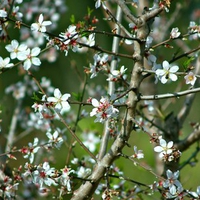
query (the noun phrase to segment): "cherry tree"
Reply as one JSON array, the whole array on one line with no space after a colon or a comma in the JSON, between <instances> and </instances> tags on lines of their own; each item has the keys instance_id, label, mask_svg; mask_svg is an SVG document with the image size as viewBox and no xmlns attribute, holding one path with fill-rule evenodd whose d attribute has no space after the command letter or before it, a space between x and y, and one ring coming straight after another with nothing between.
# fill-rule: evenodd
<instances>
[{"instance_id":1,"label":"cherry tree","mask_svg":"<svg viewBox=\"0 0 200 200\"><path fill-rule=\"evenodd\" d=\"M161 0L163 1L109 0L83 1L87 8L81 19L77 19L76 15L71 15L69 24L65 24L64 30L59 31L58 23L69 10L71 4L76 10L78 2L69 3L62 0L50 1L1 0L0 9L0 32L1 43L0 70L1 75L9 79L12 72L13 81L11 85L1 88L4 98L14 98L14 104L11 118L5 111L12 105L1 98L1 110L0 195L1 199L38 199L49 198L78 200L85 199L200 199L200 184L192 181L193 185L187 186L188 174L184 170L192 167L196 169L198 165L198 160L200 132L199 119L196 114L191 120L190 110L198 111L195 97L200 90L199 83L200 64L199 53L200 27L198 23L199 9L191 10L192 18L179 27L179 15L187 5L181 1ZM47 69L44 77L39 74L48 65L54 68L54 76L63 77L62 72L56 69L61 56L68 60L71 66L63 69L73 81L80 91L73 91L74 87L71 83L67 89L53 85ZM75 76L71 77L72 68ZM61 80L63 86L66 80ZM152 177L147 179L143 176Z\"/></svg>"}]
</instances>

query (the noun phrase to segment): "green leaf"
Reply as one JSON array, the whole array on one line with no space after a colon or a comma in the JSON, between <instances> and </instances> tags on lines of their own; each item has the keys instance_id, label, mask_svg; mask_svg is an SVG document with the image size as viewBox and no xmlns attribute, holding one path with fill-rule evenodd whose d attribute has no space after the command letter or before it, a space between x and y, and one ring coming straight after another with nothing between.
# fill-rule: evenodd
<instances>
[{"instance_id":1,"label":"green leaf","mask_svg":"<svg viewBox=\"0 0 200 200\"><path fill-rule=\"evenodd\" d=\"M70 20L70 21L73 25L75 22L75 16L73 15L71 15Z\"/></svg>"},{"instance_id":2,"label":"green leaf","mask_svg":"<svg viewBox=\"0 0 200 200\"><path fill-rule=\"evenodd\" d=\"M87 12L89 17L90 16L94 10L89 7L87 7Z\"/></svg>"},{"instance_id":3,"label":"green leaf","mask_svg":"<svg viewBox=\"0 0 200 200\"><path fill-rule=\"evenodd\" d=\"M37 94L34 92L33 94L33 98L32 96L31 98L36 101L41 101L41 97L40 99Z\"/></svg>"},{"instance_id":4,"label":"green leaf","mask_svg":"<svg viewBox=\"0 0 200 200\"><path fill-rule=\"evenodd\" d=\"M185 71L187 71L189 66L190 64L191 66L191 62L196 58L193 56L189 58L185 61L184 60L183 66Z\"/></svg>"},{"instance_id":5,"label":"green leaf","mask_svg":"<svg viewBox=\"0 0 200 200\"><path fill-rule=\"evenodd\" d=\"M73 96L75 100L80 101L81 97L81 94L79 93L72 93L72 97Z\"/></svg>"}]
</instances>

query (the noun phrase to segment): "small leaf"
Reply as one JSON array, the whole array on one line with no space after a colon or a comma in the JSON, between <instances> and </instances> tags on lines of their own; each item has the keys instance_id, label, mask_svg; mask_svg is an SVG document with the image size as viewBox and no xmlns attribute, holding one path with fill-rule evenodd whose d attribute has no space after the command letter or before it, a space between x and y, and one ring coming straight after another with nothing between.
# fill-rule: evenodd
<instances>
[{"instance_id":1,"label":"small leaf","mask_svg":"<svg viewBox=\"0 0 200 200\"><path fill-rule=\"evenodd\" d=\"M70 20L70 21L73 25L75 22L75 16L73 15L71 15Z\"/></svg>"}]
</instances>

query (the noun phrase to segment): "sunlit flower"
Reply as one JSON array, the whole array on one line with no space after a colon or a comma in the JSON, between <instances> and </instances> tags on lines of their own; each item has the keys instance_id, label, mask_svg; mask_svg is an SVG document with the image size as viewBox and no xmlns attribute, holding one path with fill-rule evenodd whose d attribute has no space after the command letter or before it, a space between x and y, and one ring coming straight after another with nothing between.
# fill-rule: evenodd
<instances>
[{"instance_id":1,"label":"sunlit flower","mask_svg":"<svg viewBox=\"0 0 200 200\"><path fill-rule=\"evenodd\" d=\"M19 13L19 6L13 6L12 15L13 16L18 20L22 20L23 15L20 11Z\"/></svg>"},{"instance_id":2,"label":"sunlit flower","mask_svg":"<svg viewBox=\"0 0 200 200\"><path fill-rule=\"evenodd\" d=\"M119 112L118 109L114 108L109 102L107 98L102 97L100 101L96 100L97 99L92 99L92 104L95 108L94 107L91 113L90 111L90 116L96 116L95 122L99 122L102 123L110 118L115 117L116 117L118 112Z\"/></svg>"},{"instance_id":3,"label":"sunlit flower","mask_svg":"<svg viewBox=\"0 0 200 200\"><path fill-rule=\"evenodd\" d=\"M36 57L38 56L40 52L40 48L38 47L36 47L31 50L29 49L25 50L27 51L21 52L18 54L18 59L22 61L24 61L24 62L23 66L25 70L28 70L31 66L32 64L38 66L42 63L41 62L39 58Z\"/></svg>"},{"instance_id":4,"label":"sunlit flower","mask_svg":"<svg viewBox=\"0 0 200 200\"><path fill-rule=\"evenodd\" d=\"M142 150L138 150L136 145L135 147L134 145L134 152L135 152L131 157L135 158L140 159L144 158L144 154Z\"/></svg>"},{"instance_id":5,"label":"sunlit flower","mask_svg":"<svg viewBox=\"0 0 200 200\"><path fill-rule=\"evenodd\" d=\"M159 153L159 157L161 158L165 158L164 157L167 153L168 155L172 153L173 151L172 146L173 148L173 141L168 142L168 143L163 139L161 137L160 142L160 146L158 146L154 147L154 151Z\"/></svg>"},{"instance_id":6,"label":"sunlit flower","mask_svg":"<svg viewBox=\"0 0 200 200\"><path fill-rule=\"evenodd\" d=\"M72 38L73 39L77 39L78 35L76 31L76 26L72 25L70 25L67 29L67 31L63 33L62 33L58 35L64 39L64 43L67 44L69 44Z\"/></svg>"},{"instance_id":7,"label":"sunlit flower","mask_svg":"<svg viewBox=\"0 0 200 200\"><path fill-rule=\"evenodd\" d=\"M6 68L10 68L11 67L15 65L12 63L10 63L10 58L8 57L4 59L1 57L0 58L0 69Z\"/></svg>"},{"instance_id":8,"label":"sunlit flower","mask_svg":"<svg viewBox=\"0 0 200 200\"><path fill-rule=\"evenodd\" d=\"M123 65L120 69L121 70L114 70L111 72L111 76L106 80L109 81L116 81L121 78L123 77L125 80L125 76L123 76L125 73L127 69L127 67L126 69Z\"/></svg>"},{"instance_id":9,"label":"sunlit flower","mask_svg":"<svg viewBox=\"0 0 200 200\"><path fill-rule=\"evenodd\" d=\"M79 178L84 178L88 177L91 173L91 169L83 167L82 165L78 170L77 175Z\"/></svg>"},{"instance_id":10,"label":"sunlit flower","mask_svg":"<svg viewBox=\"0 0 200 200\"><path fill-rule=\"evenodd\" d=\"M173 28L170 34L171 39L172 38L176 38L179 37L181 33L180 33L178 28L176 27L177 28Z\"/></svg>"},{"instance_id":11,"label":"sunlit flower","mask_svg":"<svg viewBox=\"0 0 200 200\"><path fill-rule=\"evenodd\" d=\"M195 83L197 78L196 77L193 72L189 72L186 76L184 76L186 83L187 84L191 84L193 86Z\"/></svg>"},{"instance_id":12,"label":"sunlit flower","mask_svg":"<svg viewBox=\"0 0 200 200\"><path fill-rule=\"evenodd\" d=\"M46 134L49 139L48 143L50 143L50 145L54 146L59 149L63 142L63 138L59 135L58 131L56 131L52 134L49 132L46 133Z\"/></svg>"},{"instance_id":13,"label":"sunlit flower","mask_svg":"<svg viewBox=\"0 0 200 200\"><path fill-rule=\"evenodd\" d=\"M5 46L7 47L5 47L8 52L10 52L10 55L11 59L15 59L16 57L18 60L18 56L20 52L22 52L26 51L27 47L25 44L23 44L19 45L19 42L16 40L12 40L11 43L11 44Z\"/></svg>"},{"instance_id":14,"label":"sunlit flower","mask_svg":"<svg viewBox=\"0 0 200 200\"><path fill-rule=\"evenodd\" d=\"M93 33L94 34L90 34L86 43L88 45L91 47L95 45L95 34Z\"/></svg>"},{"instance_id":15,"label":"sunlit flower","mask_svg":"<svg viewBox=\"0 0 200 200\"><path fill-rule=\"evenodd\" d=\"M35 138L33 144L31 143L27 144L30 146L28 147L23 147L21 150L21 151L24 155L25 153L24 158L29 158L31 164L32 162L33 164L34 158L34 154L37 153L40 148L39 144L38 146L39 140L38 138Z\"/></svg>"},{"instance_id":16,"label":"sunlit flower","mask_svg":"<svg viewBox=\"0 0 200 200\"><path fill-rule=\"evenodd\" d=\"M164 61L162 65L163 69L157 69L156 72L157 77L158 77L163 84L165 84L169 79L173 81L176 81L177 79L177 75L175 73L178 71L179 67L177 66L170 66L168 62L166 61Z\"/></svg>"},{"instance_id":17,"label":"sunlit flower","mask_svg":"<svg viewBox=\"0 0 200 200\"><path fill-rule=\"evenodd\" d=\"M36 169L33 173L33 181L34 183L39 185L40 188L44 187L43 186L43 184L45 184L49 186L53 185L57 185L54 179L55 171L55 169L54 168L50 168L49 164L48 162L44 162L42 166L38 166L37 171Z\"/></svg>"},{"instance_id":18,"label":"sunlit flower","mask_svg":"<svg viewBox=\"0 0 200 200\"><path fill-rule=\"evenodd\" d=\"M183 187L182 186L178 179L179 175L179 171L174 172L174 173L170 170L168 169L166 173L167 175L167 180L163 182L163 187L165 188L169 188L169 192L173 195L175 195L177 191L178 186L179 187Z\"/></svg>"},{"instance_id":19,"label":"sunlit flower","mask_svg":"<svg viewBox=\"0 0 200 200\"><path fill-rule=\"evenodd\" d=\"M65 168L61 169L62 173L62 175L60 177L60 181L62 185L66 186L68 191L71 191L70 179L69 175L71 174L69 173L74 173L74 170L71 170L69 167L68 169L65 165Z\"/></svg>"},{"instance_id":20,"label":"sunlit flower","mask_svg":"<svg viewBox=\"0 0 200 200\"><path fill-rule=\"evenodd\" d=\"M39 18L37 23L35 23L31 24L31 30L33 31L46 32L46 26L48 26L52 24L52 22L50 21L43 21L44 19L42 14L40 14Z\"/></svg>"},{"instance_id":21,"label":"sunlit flower","mask_svg":"<svg viewBox=\"0 0 200 200\"><path fill-rule=\"evenodd\" d=\"M55 104L55 109L58 109L60 111L68 111L70 108L70 106L68 102L67 101L68 99L71 95L67 93L63 95L61 93L59 89L57 87L54 91L54 97L48 97L47 100L49 102L51 102Z\"/></svg>"}]
</instances>

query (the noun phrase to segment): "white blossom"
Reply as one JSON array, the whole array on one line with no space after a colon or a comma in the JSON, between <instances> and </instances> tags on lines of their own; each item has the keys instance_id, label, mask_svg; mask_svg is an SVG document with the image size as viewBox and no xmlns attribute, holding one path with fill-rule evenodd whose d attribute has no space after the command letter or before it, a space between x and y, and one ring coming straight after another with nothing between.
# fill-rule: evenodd
<instances>
[{"instance_id":1,"label":"white blossom","mask_svg":"<svg viewBox=\"0 0 200 200\"><path fill-rule=\"evenodd\" d=\"M67 111L70 109L70 106L68 102L67 101L68 99L71 95L67 93L63 95L61 93L59 89L57 87L54 91L54 97L48 97L47 100L49 102L51 102L55 104L55 109L59 110L60 112Z\"/></svg>"},{"instance_id":2,"label":"white blossom","mask_svg":"<svg viewBox=\"0 0 200 200\"><path fill-rule=\"evenodd\" d=\"M186 83L187 84L191 84L193 86L195 83L197 78L196 77L193 72L189 72L186 76L184 76Z\"/></svg>"},{"instance_id":3,"label":"white blossom","mask_svg":"<svg viewBox=\"0 0 200 200\"><path fill-rule=\"evenodd\" d=\"M179 37L181 33L180 33L178 28L176 27L177 28L173 28L170 34L171 39L172 38L176 38Z\"/></svg>"},{"instance_id":4,"label":"white blossom","mask_svg":"<svg viewBox=\"0 0 200 200\"><path fill-rule=\"evenodd\" d=\"M175 73L178 71L179 67L177 66L170 66L170 64L166 61L164 61L162 65L163 69L158 69L156 70L156 74L158 78L159 80L160 78L160 80L164 85L170 78L170 80L175 81L177 80L177 75Z\"/></svg>"},{"instance_id":5,"label":"white blossom","mask_svg":"<svg viewBox=\"0 0 200 200\"><path fill-rule=\"evenodd\" d=\"M33 144L31 143L27 144L29 145L28 149L27 147L22 148L21 151L24 155L25 153L24 158L29 158L31 164L32 162L33 164L34 158L34 154L37 153L40 148L39 144L38 146L39 140L38 138L35 138Z\"/></svg>"},{"instance_id":6,"label":"white blossom","mask_svg":"<svg viewBox=\"0 0 200 200\"><path fill-rule=\"evenodd\" d=\"M175 195L177 192L177 188L181 188L182 186L178 179L179 175L179 171L174 172L174 173L170 170L168 169L166 173L167 175L167 180L163 182L163 187L165 188L169 188L169 191L171 195Z\"/></svg>"},{"instance_id":7,"label":"white blossom","mask_svg":"<svg viewBox=\"0 0 200 200\"><path fill-rule=\"evenodd\" d=\"M44 162L42 166L38 166L37 171L36 169L33 173L33 181L34 183L39 185L40 188L44 187L43 186L43 184L45 184L49 186L53 185L57 185L54 179L53 178L55 174L55 170L54 168L50 168L50 167L48 162Z\"/></svg>"},{"instance_id":8,"label":"white blossom","mask_svg":"<svg viewBox=\"0 0 200 200\"><path fill-rule=\"evenodd\" d=\"M134 145L134 152L135 152L131 157L135 158L140 159L144 158L144 154L142 150L138 150L136 145L135 147Z\"/></svg>"},{"instance_id":9,"label":"white blossom","mask_svg":"<svg viewBox=\"0 0 200 200\"><path fill-rule=\"evenodd\" d=\"M172 146L173 148L173 141L168 142L168 143L163 139L161 137L160 142L160 146L158 146L154 147L154 151L159 153L159 157L161 158L165 158L163 157L168 154L168 155L172 153L173 151Z\"/></svg>"},{"instance_id":10,"label":"white blossom","mask_svg":"<svg viewBox=\"0 0 200 200\"><path fill-rule=\"evenodd\" d=\"M120 69L121 70L113 70L111 73L110 77L105 80L110 81L116 81L121 78L125 79L125 75L124 75L127 69L127 67L126 69L123 65Z\"/></svg>"},{"instance_id":11,"label":"white blossom","mask_svg":"<svg viewBox=\"0 0 200 200\"><path fill-rule=\"evenodd\" d=\"M11 44L6 45L6 47L5 47L8 52L10 52L10 55L11 59L15 59L15 58L19 59L18 56L20 52L23 52L27 50L27 46L24 44L20 44L19 46L19 42L17 40L13 40L12 39Z\"/></svg>"},{"instance_id":12,"label":"white blossom","mask_svg":"<svg viewBox=\"0 0 200 200\"><path fill-rule=\"evenodd\" d=\"M118 109L114 108L109 102L107 98L102 97L100 101L96 100L97 99L92 99L92 104L95 108L94 107L91 113L90 111L90 116L96 116L95 122L99 122L102 123L110 118L115 117L116 117L118 112L119 112Z\"/></svg>"},{"instance_id":13,"label":"white blossom","mask_svg":"<svg viewBox=\"0 0 200 200\"><path fill-rule=\"evenodd\" d=\"M10 68L11 67L15 65L12 63L10 63L10 58L8 57L4 59L1 57L0 58L0 69L6 68Z\"/></svg>"},{"instance_id":14,"label":"white blossom","mask_svg":"<svg viewBox=\"0 0 200 200\"><path fill-rule=\"evenodd\" d=\"M86 40L86 44L90 46L91 47L95 45L95 34L93 33L94 34L90 34L87 41Z\"/></svg>"},{"instance_id":15,"label":"white blossom","mask_svg":"<svg viewBox=\"0 0 200 200\"><path fill-rule=\"evenodd\" d=\"M31 30L33 31L46 32L46 26L48 26L52 24L52 22L50 21L44 21L44 18L42 14L40 14L39 18L37 23L35 23L31 24Z\"/></svg>"},{"instance_id":16,"label":"white blossom","mask_svg":"<svg viewBox=\"0 0 200 200\"><path fill-rule=\"evenodd\" d=\"M40 52L40 48L38 47L33 48L31 51L29 48L25 51L19 53L18 55L18 59L22 61L24 61L24 62L23 66L25 70L28 70L31 66L32 64L38 66L42 63L41 62L39 58L36 57L38 56Z\"/></svg>"},{"instance_id":17,"label":"white blossom","mask_svg":"<svg viewBox=\"0 0 200 200\"><path fill-rule=\"evenodd\" d=\"M51 146L54 146L59 149L61 146L63 142L63 138L59 135L58 131L56 131L52 134L49 132L46 133L46 134L49 139L48 144L49 142Z\"/></svg>"}]
</instances>

